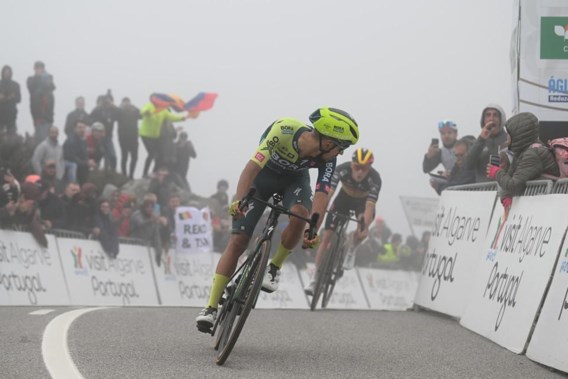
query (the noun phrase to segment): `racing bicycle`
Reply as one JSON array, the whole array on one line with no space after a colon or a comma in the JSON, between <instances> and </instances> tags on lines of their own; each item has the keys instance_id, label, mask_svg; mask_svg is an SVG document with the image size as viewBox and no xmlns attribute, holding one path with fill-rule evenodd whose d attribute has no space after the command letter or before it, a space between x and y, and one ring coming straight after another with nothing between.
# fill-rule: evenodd
<instances>
[{"instance_id":1,"label":"racing bicycle","mask_svg":"<svg viewBox=\"0 0 568 379\"><path fill-rule=\"evenodd\" d=\"M359 225L359 230L364 230L364 221L353 218L354 213L352 210L349 215L346 215L328 210L328 217L334 217L336 221L336 227L334 232L331 237L327 250L324 255L317 270L314 291L310 305L312 312L316 308L321 296L322 299L321 307L326 308L331 297L337 281L343 274L343 265L348 247L348 243L346 235L346 229L349 221L356 221Z\"/></svg>"},{"instance_id":2,"label":"racing bicycle","mask_svg":"<svg viewBox=\"0 0 568 379\"><path fill-rule=\"evenodd\" d=\"M233 349L246 321L251 309L255 307L262 285L271 249L271 240L278 223L279 215L284 214L299 218L309 223L308 235L309 239L313 239L315 234L315 227L319 218L317 213L312 215L311 219L305 218L290 211L279 204L282 200L282 194L274 194L270 203L253 196L255 192L252 188L240 203L240 208L245 210L252 199L271 208L271 210L261 235L257 240L254 248L243 263L237 269L231 278L224 295L220 302L221 306L219 314L211 332L215 339L214 348L219 352L215 360L218 365L223 365Z\"/></svg>"}]
</instances>

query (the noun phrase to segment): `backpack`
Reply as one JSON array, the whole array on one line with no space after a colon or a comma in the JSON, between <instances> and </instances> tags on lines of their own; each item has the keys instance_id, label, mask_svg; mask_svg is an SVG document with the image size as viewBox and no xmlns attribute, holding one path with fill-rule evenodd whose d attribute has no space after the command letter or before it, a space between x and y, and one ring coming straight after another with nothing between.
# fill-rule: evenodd
<instances>
[{"instance_id":1,"label":"backpack","mask_svg":"<svg viewBox=\"0 0 568 379\"><path fill-rule=\"evenodd\" d=\"M568 137L564 137L562 138L557 138L553 140L549 140L548 144L553 154L559 169L560 174L559 178L568 178Z\"/></svg>"}]
</instances>

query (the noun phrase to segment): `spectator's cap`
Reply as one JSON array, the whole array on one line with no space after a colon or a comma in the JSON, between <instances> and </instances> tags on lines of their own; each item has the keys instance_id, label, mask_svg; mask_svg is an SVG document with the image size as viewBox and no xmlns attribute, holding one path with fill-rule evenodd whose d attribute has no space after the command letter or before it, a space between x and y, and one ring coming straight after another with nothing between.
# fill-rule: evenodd
<instances>
[{"instance_id":1,"label":"spectator's cap","mask_svg":"<svg viewBox=\"0 0 568 379\"><path fill-rule=\"evenodd\" d=\"M457 131L457 124L454 122L450 120L442 120L438 122L438 126L439 130L452 130Z\"/></svg>"},{"instance_id":2,"label":"spectator's cap","mask_svg":"<svg viewBox=\"0 0 568 379\"><path fill-rule=\"evenodd\" d=\"M91 127L92 131L104 131L104 125L102 123L98 122L94 122Z\"/></svg>"},{"instance_id":3,"label":"spectator's cap","mask_svg":"<svg viewBox=\"0 0 568 379\"><path fill-rule=\"evenodd\" d=\"M222 179L218 181L217 185L217 189L218 189L222 186L225 186L227 189L229 186L229 185L227 181L223 179Z\"/></svg>"},{"instance_id":4,"label":"spectator's cap","mask_svg":"<svg viewBox=\"0 0 568 379\"><path fill-rule=\"evenodd\" d=\"M40 199L42 192L40 188L36 184L28 182L26 182L22 184L22 193L26 200L33 200L35 201Z\"/></svg>"},{"instance_id":5,"label":"spectator's cap","mask_svg":"<svg viewBox=\"0 0 568 379\"><path fill-rule=\"evenodd\" d=\"M34 69L38 69L41 68L41 69L45 68L45 64L41 61L36 61L34 64Z\"/></svg>"}]
</instances>

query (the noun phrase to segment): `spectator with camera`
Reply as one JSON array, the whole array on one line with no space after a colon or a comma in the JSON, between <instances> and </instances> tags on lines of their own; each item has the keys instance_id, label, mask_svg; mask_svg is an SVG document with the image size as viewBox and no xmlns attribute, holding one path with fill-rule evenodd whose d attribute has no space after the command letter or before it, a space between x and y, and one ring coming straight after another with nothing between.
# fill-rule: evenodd
<instances>
[{"instance_id":1,"label":"spectator with camera","mask_svg":"<svg viewBox=\"0 0 568 379\"><path fill-rule=\"evenodd\" d=\"M458 132L457 126L455 122L448 120L443 120L438 123L438 129L442 142L442 146L440 147L438 138L433 138L427 152L424 157L423 162L423 172L428 173L435 169L441 163L445 170L439 175L444 176L448 176L452 169L455 163L455 158L453 148L457 140Z\"/></svg>"},{"instance_id":2,"label":"spectator with camera","mask_svg":"<svg viewBox=\"0 0 568 379\"><path fill-rule=\"evenodd\" d=\"M504 127L506 116L502 108L496 104L490 104L483 109L480 122L481 128L481 132L478 137L469 150L465 162L466 169L471 169L475 171L476 183L485 182L490 180L486 175L486 167L489 162L489 155L499 155L501 148L506 142L507 138L507 134Z\"/></svg>"}]
</instances>

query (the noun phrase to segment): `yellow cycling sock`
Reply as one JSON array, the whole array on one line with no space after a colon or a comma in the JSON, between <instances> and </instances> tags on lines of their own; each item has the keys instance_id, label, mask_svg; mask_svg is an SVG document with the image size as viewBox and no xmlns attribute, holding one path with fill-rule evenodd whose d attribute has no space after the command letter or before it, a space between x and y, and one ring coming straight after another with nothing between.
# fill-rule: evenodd
<instances>
[{"instance_id":1,"label":"yellow cycling sock","mask_svg":"<svg viewBox=\"0 0 568 379\"><path fill-rule=\"evenodd\" d=\"M218 308L218 304L221 297L225 288L228 283L230 278L221 274L216 273L214 274L213 283L211 289L209 300L207 307Z\"/></svg>"},{"instance_id":2,"label":"yellow cycling sock","mask_svg":"<svg viewBox=\"0 0 568 379\"><path fill-rule=\"evenodd\" d=\"M271 261L272 264L276 266L280 269L284 263L288 256L290 252L290 250L286 248L280 243L280 244L275 255Z\"/></svg>"}]
</instances>

